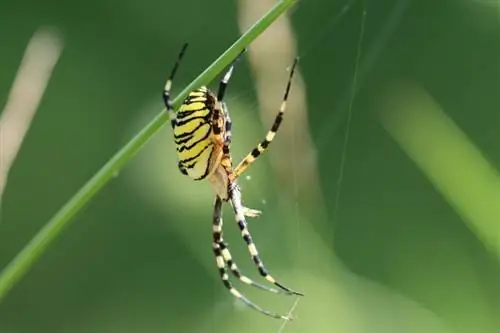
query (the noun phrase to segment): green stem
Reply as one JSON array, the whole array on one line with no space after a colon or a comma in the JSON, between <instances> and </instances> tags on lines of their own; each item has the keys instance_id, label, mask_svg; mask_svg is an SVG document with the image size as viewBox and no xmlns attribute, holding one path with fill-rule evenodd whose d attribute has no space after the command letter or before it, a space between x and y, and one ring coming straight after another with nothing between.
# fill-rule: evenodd
<instances>
[{"instance_id":1,"label":"green stem","mask_svg":"<svg viewBox=\"0 0 500 333\"><path fill-rule=\"evenodd\" d=\"M141 131L126 145L111 158L45 225L0 274L0 302L8 292L21 278L41 255L52 241L56 238L72 219L103 187L148 141L169 119L164 109ZM182 91L174 100L174 107L178 107L188 94L192 90L208 83L236 58L241 51L245 48L264 31L282 14L294 4L296 0L281 0L275 6L250 28L230 47L203 72Z\"/></svg>"}]
</instances>

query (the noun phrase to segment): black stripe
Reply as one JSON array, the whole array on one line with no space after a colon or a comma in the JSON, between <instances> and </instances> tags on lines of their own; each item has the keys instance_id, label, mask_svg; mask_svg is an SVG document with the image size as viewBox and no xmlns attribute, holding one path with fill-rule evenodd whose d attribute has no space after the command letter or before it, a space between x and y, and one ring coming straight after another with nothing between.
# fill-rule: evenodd
<instances>
[{"instance_id":1,"label":"black stripe","mask_svg":"<svg viewBox=\"0 0 500 333\"><path fill-rule=\"evenodd\" d=\"M179 152L183 152L183 151L192 149L195 146L201 142L205 140L209 137L211 133L211 129L209 127L209 129L205 135L200 139L190 145L186 145L184 146L178 145L177 150Z\"/></svg>"},{"instance_id":2,"label":"black stripe","mask_svg":"<svg viewBox=\"0 0 500 333\"><path fill-rule=\"evenodd\" d=\"M213 226L216 226L221 227L222 221L222 201L219 196L217 196L214 203L213 224ZM221 242L222 240L222 230L220 231L213 231L213 241L217 243Z\"/></svg>"},{"instance_id":3,"label":"black stripe","mask_svg":"<svg viewBox=\"0 0 500 333\"><path fill-rule=\"evenodd\" d=\"M252 238L247 234L245 235L243 235L243 239L244 239L247 245L253 244Z\"/></svg>"},{"instance_id":4,"label":"black stripe","mask_svg":"<svg viewBox=\"0 0 500 333\"><path fill-rule=\"evenodd\" d=\"M199 153L194 156L181 160L180 161L181 165L182 163L184 167L188 168L192 168L192 166L191 167L184 165L188 162L190 162L196 159L207 149L211 146L213 145L211 144L207 144ZM193 167L195 163L196 165L196 161L193 165Z\"/></svg>"},{"instance_id":5,"label":"black stripe","mask_svg":"<svg viewBox=\"0 0 500 333\"><path fill-rule=\"evenodd\" d=\"M221 256L221 250L219 244L215 244L218 246L214 247L216 246L213 247L213 251L216 256Z\"/></svg>"},{"instance_id":6,"label":"black stripe","mask_svg":"<svg viewBox=\"0 0 500 333\"><path fill-rule=\"evenodd\" d=\"M264 277L268 276L269 275L265 268L263 266L259 266L258 269L260 274ZM285 290L288 289L287 287Z\"/></svg>"},{"instance_id":7,"label":"black stripe","mask_svg":"<svg viewBox=\"0 0 500 333\"><path fill-rule=\"evenodd\" d=\"M208 107L204 106L202 108L193 110L179 110L177 113L177 118L181 119L184 118L185 118L195 113L203 111L208 111L210 114L210 110Z\"/></svg>"},{"instance_id":8,"label":"black stripe","mask_svg":"<svg viewBox=\"0 0 500 333\"><path fill-rule=\"evenodd\" d=\"M258 148L254 148L251 153L252 157L254 157L255 160L260 154L260 150L259 152Z\"/></svg>"},{"instance_id":9,"label":"black stripe","mask_svg":"<svg viewBox=\"0 0 500 333\"><path fill-rule=\"evenodd\" d=\"M202 180L208 175L210 166L210 162L212 158L213 154L215 150L216 149L213 149L210 154L208 161L207 165L206 163L206 168L204 174L201 176L193 180Z\"/></svg>"},{"instance_id":10,"label":"black stripe","mask_svg":"<svg viewBox=\"0 0 500 333\"><path fill-rule=\"evenodd\" d=\"M183 120L178 118L176 120L176 126L182 126L189 123L191 121L197 119L201 119L205 121L205 122L209 122L210 120L210 115L206 115L208 116L198 116Z\"/></svg>"},{"instance_id":11,"label":"black stripe","mask_svg":"<svg viewBox=\"0 0 500 333\"><path fill-rule=\"evenodd\" d=\"M278 129L283 119L283 112L280 112L277 116L275 120L271 129L272 132L276 132Z\"/></svg>"},{"instance_id":12,"label":"black stripe","mask_svg":"<svg viewBox=\"0 0 500 333\"><path fill-rule=\"evenodd\" d=\"M215 135L220 135L221 131L221 128L220 128L218 123L220 118L220 110L214 110L213 117L213 130Z\"/></svg>"},{"instance_id":13,"label":"black stripe","mask_svg":"<svg viewBox=\"0 0 500 333\"><path fill-rule=\"evenodd\" d=\"M224 140L225 146L229 147L232 137L231 130L232 124L230 120L226 117L225 128L225 136ZM229 153L229 151L228 151L225 153Z\"/></svg>"},{"instance_id":14,"label":"black stripe","mask_svg":"<svg viewBox=\"0 0 500 333\"><path fill-rule=\"evenodd\" d=\"M164 103L166 107L169 111L173 109L172 104L172 102L170 96L170 92L166 91L163 92L163 97Z\"/></svg>"},{"instance_id":15,"label":"black stripe","mask_svg":"<svg viewBox=\"0 0 500 333\"><path fill-rule=\"evenodd\" d=\"M195 132L201 128L203 126L208 125L210 128L210 124L209 124L205 122L201 122L200 124L195 127L192 131L184 132L178 135L174 135L174 142L177 144L185 143L184 139L187 137L191 138Z\"/></svg>"},{"instance_id":16,"label":"black stripe","mask_svg":"<svg viewBox=\"0 0 500 333\"><path fill-rule=\"evenodd\" d=\"M189 104L192 103L191 99L203 99L203 101L195 101L198 102L204 102L208 99L206 95L206 92L202 91L195 91L195 93L203 93L203 95L202 96L192 95L191 94L187 96L185 100L184 99L185 104Z\"/></svg>"},{"instance_id":17,"label":"black stripe","mask_svg":"<svg viewBox=\"0 0 500 333\"><path fill-rule=\"evenodd\" d=\"M233 274L239 279L243 278L242 277L242 274L238 269L236 265L234 270L232 267L233 263L234 264L233 260L228 260L227 263ZM251 281L250 285L255 285L253 281Z\"/></svg>"}]
</instances>

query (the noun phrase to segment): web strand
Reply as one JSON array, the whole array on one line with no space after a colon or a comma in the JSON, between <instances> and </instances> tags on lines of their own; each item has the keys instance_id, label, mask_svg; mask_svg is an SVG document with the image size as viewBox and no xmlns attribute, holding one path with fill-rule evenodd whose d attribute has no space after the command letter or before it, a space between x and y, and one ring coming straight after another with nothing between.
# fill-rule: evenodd
<instances>
[{"instance_id":1,"label":"web strand","mask_svg":"<svg viewBox=\"0 0 500 333\"><path fill-rule=\"evenodd\" d=\"M308 45L304 47L305 51L300 54L300 58L305 58L312 49L313 49L325 39L328 34L339 21L351 8L356 1L357 0L348 0L345 5L341 8L340 12L336 13L334 17L328 20L328 23L326 23L326 27L324 28L322 33L318 34L312 38L312 41L308 43ZM299 8L295 5L295 9ZM338 10L336 8L335 12Z\"/></svg>"},{"instance_id":2,"label":"web strand","mask_svg":"<svg viewBox=\"0 0 500 333\"><path fill-rule=\"evenodd\" d=\"M333 224L332 228L334 233L335 226L337 219L340 201L340 197L344 176L350 130L352 120L353 108L356 94L358 73L359 65L361 57L364 33L365 29L367 10L366 3L364 6L360 30L360 35L357 46L356 57L350 97L348 108L346 127L346 132L344 137L343 144L340 166L339 176L337 180L337 189L334 202L333 219Z\"/></svg>"},{"instance_id":3,"label":"web strand","mask_svg":"<svg viewBox=\"0 0 500 333\"><path fill-rule=\"evenodd\" d=\"M291 308L290 309L287 313L287 316L291 318L293 318L292 313L293 315L293 312L297 306L300 300L299 296L295 301ZM284 320L281 325L277 333L282 333L284 330L286 326L286 324L290 321L288 320Z\"/></svg>"},{"instance_id":4,"label":"web strand","mask_svg":"<svg viewBox=\"0 0 500 333\"><path fill-rule=\"evenodd\" d=\"M300 214L299 205L299 190L298 183L296 150L295 148L297 145L296 141L296 137L295 122L291 122L292 130L292 147L295 149L292 149L292 162L293 160L292 169L293 188L294 194L294 210L296 233L297 233L296 248L298 249L298 253L301 253L300 230L300 223L299 212ZM301 297L297 297L294 303L287 313L286 316L293 319L293 312L297 306L299 302ZM285 328L289 320L284 320L279 328L278 333L281 333Z\"/></svg>"}]
</instances>

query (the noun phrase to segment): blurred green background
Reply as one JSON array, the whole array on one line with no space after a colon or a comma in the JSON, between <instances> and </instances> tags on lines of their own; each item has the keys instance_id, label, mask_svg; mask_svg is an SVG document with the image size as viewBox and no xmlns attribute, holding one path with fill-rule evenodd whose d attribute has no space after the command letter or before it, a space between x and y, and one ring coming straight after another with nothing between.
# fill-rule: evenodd
<instances>
[{"instance_id":1,"label":"blurred green background","mask_svg":"<svg viewBox=\"0 0 500 333\"><path fill-rule=\"evenodd\" d=\"M466 332L491 333L500 331L500 183L497 169L500 165L500 1L463 0L421 1L399 0L353 1L348 12L334 25L330 24L347 1L301 0L291 14L301 60L300 66L307 89L309 129L315 146L324 206L308 199L308 193L292 194L279 189L267 156L249 170L250 180L241 180L246 204L265 213L249 225L268 269L289 286L306 293L294 312L296 320L286 325L285 332L357 332L362 333L423 332ZM62 205L117 151L162 108L160 93L173 60L183 42L192 44L174 84L176 93L238 38L237 1L91 1L79 2L5 0L0 3L0 103L4 105L28 41L36 30L46 25L58 29L65 45L38 111L10 173L2 204L0 231L0 269L4 267ZM177 172L170 128L165 127L78 216L0 305L0 333L47 332L278 332L282 323L262 316L236 303L220 283L211 250L212 190L205 184L194 184ZM261 124L249 64L244 60L233 77L228 100L234 125L234 154L240 158L265 132L268 124ZM252 277L258 277L226 209L226 236L240 267ZM346 120L363 9L367 12L356 100L349 125ZM285 313L295 300L242 288L243 292L266 309ZM335 208L344 137L350 129L339 203Z\"/></svg>"}]
</instances>

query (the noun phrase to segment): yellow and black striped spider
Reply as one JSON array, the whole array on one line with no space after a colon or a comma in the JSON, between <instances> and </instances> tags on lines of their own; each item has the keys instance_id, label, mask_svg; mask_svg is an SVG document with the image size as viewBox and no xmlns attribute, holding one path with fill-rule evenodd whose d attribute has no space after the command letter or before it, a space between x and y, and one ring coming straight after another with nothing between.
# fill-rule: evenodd
<instances>
[{"instance_id":1,"label":"yellow and black striped spider","mask_svg":"<svg viewBox=\"0 0 500 333\"><path fill-rule=\"evenodd\" d=\"M184 174L195 180L209 179L215 191L215 196L212 232L213 236L212 248L216 258L216 263L223 283L230 293L250 307L264 314L275 318L291 319L286 316L267 311L252 302L235 288L229 279L228 270L243 283L275 293L282 293L290 295L303 295L284 286L269 274L260 258L247 226L246 217L257 217L262 212L242 206L241 193L236 181L244 172L261 154L265 152L279 128L283 118L294 72L298 59L293 63L281 106L273 124L263 141L258 144L234 169L230 153L231 133L231 122L227 106L223 100L228 82L232 74L236 59L221 80L217 95L204 86L190 92L176 114L173 108L171 97L171 91L172 81L187 47L185 43L180 53L164 88L163 97L174 133L174 139L178 156L178 169ZM236 221L252 258L261 276L278 288L271 288L255 282L244 275L237 267L223 238L222 223L222 202L229 202L234 210Z\"/></svg>"}]
</instances>

